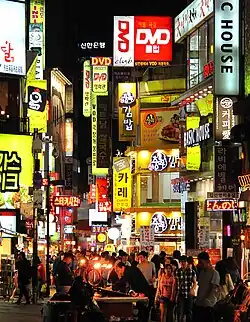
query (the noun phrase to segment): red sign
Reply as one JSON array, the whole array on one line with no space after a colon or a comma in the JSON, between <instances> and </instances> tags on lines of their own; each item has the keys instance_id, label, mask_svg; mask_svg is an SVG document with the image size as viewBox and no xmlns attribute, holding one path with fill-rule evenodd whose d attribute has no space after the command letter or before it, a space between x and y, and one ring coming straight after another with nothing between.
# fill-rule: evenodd
<instances>
[{"instance_id":1,"label":"red sign","mask_svg":"<svg viewBox=\"0 0 250 322\"><path fill-rule=\"evenodd\" d=\"M221 211L230 211L237 210L238 208L238 204L237 200L229 199L215 200L217 199L206 199L206 211L210 212Z\"/></svg>"},{"instance_id":2,"label":"red sign","mask_svg":"<svg viewBox=\"0 0 250 322\"><path fill-rule=\"evenodd\" d=\"M112 59L109 57L92 57L91 60L91 65L94 66L111 66L112 64Z\"/></svg>"},{"instance_id":3,"label":"red sign","mask_svg":"<svg viewBox=\"0 0 250 322\"><path fill-rule=\"evenodd\" d=\"M212 61L208 63L209 64L204 65L203 70L203 74L204 78L208 78L210 76L214 74L214 62Z\"/></svg>"},{"instance_id":4,"label":"red sign","mask_svg":"<svg viewBox=\"0 0 250 322\"><path fill-rule=\"evenodd\" d=\"M106 178L97 178L96 180L97 192L98 210L100 212L110 212L111 210L111 203L108 198L108 183Z\"/></svg>"},{"instance_id":5,"label":"red sign","mask_svg":"<svg viewBox=\"0 0 250 322\"><path fill-rule=\"evenodd\" d=\"M136 16L134 19L134 23L135 39L134 37L135 50L134 54L135 62L152 62L158 65L157 62L167 62L172 60L172 18L170 17L141 16Z\"/></svg>"},{"instance_id":6,"label":"red sign","mask_svg":"<svg viewBox=\"0 0 250 322\"><path fill-rule=\"evenodd\" d=\"M53 205L56 207L79 207L81 202L81 199L79 197L75 196L67 196L62 195L58 196L53 196Z\"/></svg>"}]
</instances>

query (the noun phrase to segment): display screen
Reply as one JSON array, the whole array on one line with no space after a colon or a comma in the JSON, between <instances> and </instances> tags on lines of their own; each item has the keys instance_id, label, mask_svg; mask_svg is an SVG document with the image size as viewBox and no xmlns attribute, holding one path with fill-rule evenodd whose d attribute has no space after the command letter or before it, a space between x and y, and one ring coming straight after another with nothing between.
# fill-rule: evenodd
<instances>
[{"instance_id":1,"label":"display screen","mask_svg":"<svg viewBox=\"0 0 250 322\"><path fill-rule=\"evenodd\" d=\"M206 202L206 211L210 212L221 211L230 211L237 210L238 208L238 203L236 199L225 199L221 200L211 199L207 199Z\"/></svg>"}]
</instances>

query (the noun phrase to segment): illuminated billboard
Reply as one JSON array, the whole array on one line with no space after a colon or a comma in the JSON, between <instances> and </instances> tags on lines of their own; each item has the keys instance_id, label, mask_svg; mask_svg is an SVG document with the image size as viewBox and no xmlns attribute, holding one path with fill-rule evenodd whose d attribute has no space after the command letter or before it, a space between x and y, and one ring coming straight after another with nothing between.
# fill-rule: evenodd
<instances>
[{"instance_id":1,"label":"illuminated billboard","mask_svg":"<svg viewBox=\"0 0 250 322\"><path fill-rule=\"evenodd\" d=\"M172 61L172 17L142 16L114 16L114 29L113 62L113 66L122 67L145 66L161 66L168 65L168 61Z\"/></svg>"},{"instance_id":2,"label":"illuminated billboard","mask_svg":"<svg viewBox=\"0 0 250 322\"><path fill-rule=\"evenodd\" d=\"M92 106L91 99L91 89L92 85L91 74L91 69L90 62L89 60L85 60L83 64L83 115L86 117L90 117L91 115L91 104Z\"/></svg>"},{"instance_id":3,"label":"illuminated billboard","mask_svg":"<svg viewBox=\"0 0 250 322\"><path fill-rule=\"evenodd\" d=\"M33 185L33 165L32 144L33 138L32 136L0 134L0 183L0 208L5 208L9 209L20 208L21 203L28 203L32 200L28 192L28 188Z\"/></svg>"},{"instance_id":4,"label":"illuminated billboard","mask_svg":"<svg viewBox=\"0 0 250 322\"><path fill-rule=\"evenodd\" d=\"M0 73L20 75L26 75L26 58L25 35L25 3L17 2L12 1L0 0L0 64Z\"/></svg>"},{"instance_id":5,"label":"illuminated billboard","mask_svg":"<svg viewBox=\"0 0 250 322\"><path fill-rule=\"evenodd\" d=\"M119 115L118 113L119 121L119 141L133 141L136 139L137 121L137 110L138 106L136 98L136 83L118 83L118 103Z\"/></svg>"},{"instance_id":6,"label":"illuminated billboard","mask_svg":"<svg viewBox=\"0 0 250 322\"><path fill-rule=\"evenodd\" d=\"M30 14L29 37L29 49L37 52L38 56L37 60L36 73L36 79L43 79L43 71L45 67L45 0L30 0Z\"/></svg>"}]
</instances>

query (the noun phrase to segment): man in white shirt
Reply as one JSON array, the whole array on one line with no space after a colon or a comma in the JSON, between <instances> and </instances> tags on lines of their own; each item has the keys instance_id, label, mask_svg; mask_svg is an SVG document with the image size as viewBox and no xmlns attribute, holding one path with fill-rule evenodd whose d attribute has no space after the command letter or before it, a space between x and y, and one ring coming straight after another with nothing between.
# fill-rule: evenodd
<instances>
[{"instance_id":1,"label":"man in white shirt","mask_svg":"<svg viewBox=\"0 0 250 322\"><path fill-rule=\"evenodd\" d=\"M156 271L155 264L152 262L148 261L148 253L144 251L141 251L138 255L139 263L137 267L140 269L144 276L150 286L153 286L156 276Z\"/></svg>"}]
</instances>

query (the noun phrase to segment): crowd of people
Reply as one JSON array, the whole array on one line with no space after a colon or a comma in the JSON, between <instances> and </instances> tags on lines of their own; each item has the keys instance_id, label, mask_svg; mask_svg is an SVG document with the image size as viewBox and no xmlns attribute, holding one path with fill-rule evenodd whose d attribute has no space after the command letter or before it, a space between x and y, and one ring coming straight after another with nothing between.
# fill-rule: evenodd
<instances>
[{"instance_id":1,"label":"crowd of people","mask_svg":"<svg viewBox=\"0 0 250 322\"><path fill-rule=\"evenodd\" d=\"M89 267L93 267L93 263L97 260L101 263L111 264L108 273L105 277L109 289L134 296L148 297L148 306L138 303L139 321L148 321L151 312L152 321L157 308L160 310L160 322L202 322L213 322L213 309L218 301L225 299L229 293L240 279L239 269L233 258L229 258L220 261L213 267L207 252L201 252L198 256L198 262L196 266L193 258L181 255L180 251L174 251L172 256L168 256L163 252L150 258L146 251L129 255L120 249L119 254L104 252L99 255L95 253L77 251L74 255L71 251L66 253L60 252L57 257L52 257L51 270L57 293L69 291L76 276L81 276L84 281L88 282L88 273ZM27 289L32 270L29 263L22 252L16 264L18 274L18 283L20 292L17 304L24 297L29 304L29 296ZM39 285L45 281L44 269L38 261L37 267L39 271L38 277Z\"/></svg>"}]
</instances>

